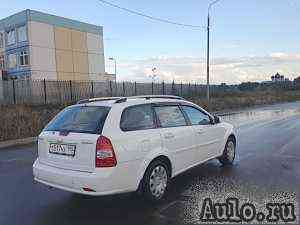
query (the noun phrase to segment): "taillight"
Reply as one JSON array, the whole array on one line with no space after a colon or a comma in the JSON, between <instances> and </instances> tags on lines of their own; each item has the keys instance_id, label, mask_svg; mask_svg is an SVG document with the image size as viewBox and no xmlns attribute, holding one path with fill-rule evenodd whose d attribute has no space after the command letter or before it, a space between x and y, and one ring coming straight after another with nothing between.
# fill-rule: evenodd
<instances>
[{"instance_id":1,"label":"taillight","mask_svg":"<svg viewBox=\"0 0 300 225\"><path fill-rule=\"evenodd\" d=\"M108 137L100 136L97 141L96 148L96 167L115 167L117 164L117 162L114 150L111 141L107 138Z\"/></svg>"}]
</instances>

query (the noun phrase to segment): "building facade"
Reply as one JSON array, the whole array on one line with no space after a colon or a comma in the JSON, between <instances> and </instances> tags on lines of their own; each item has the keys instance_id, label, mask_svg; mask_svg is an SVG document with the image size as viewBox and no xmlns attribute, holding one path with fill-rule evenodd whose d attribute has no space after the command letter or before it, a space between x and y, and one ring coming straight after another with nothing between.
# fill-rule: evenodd
<instances>
[{"instance_id":1,"label":"building facade","mask_svg":"<svg viewBox=\"0 0 300 225\"><path fill-rule=\"evenodd\" d=\"M89 80L94 81L115 80L115 76L109 76L105 75L104 49L103 42L103 29L102 27L48 14L31 10L26 10L21 12L0 20L0 69L5 74L4 78L9 79L22 79L27 78L35 80L45 79L48 80L73 80L82 81Z\"/></svg>"}]
</instances>

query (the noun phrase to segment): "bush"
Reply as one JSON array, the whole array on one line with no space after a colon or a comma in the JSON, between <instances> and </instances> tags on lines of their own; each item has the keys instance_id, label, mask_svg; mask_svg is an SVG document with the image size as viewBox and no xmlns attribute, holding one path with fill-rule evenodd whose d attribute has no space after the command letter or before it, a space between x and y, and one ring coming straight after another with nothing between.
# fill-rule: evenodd
<instances>
[{"instance_id":1,"label":"bush","mask_svg":"<svg viewBox=\"0 0 300 225\"><path fill-rule=\"evenodd\" d=\"M9 106L0 106L0 111L1 115L0 120L0 141L23 138L28 137L33 137L38 135L46 124L65 106L57 105L31 106L27 105L11 105Z\"/></svg>"}]
</instances>

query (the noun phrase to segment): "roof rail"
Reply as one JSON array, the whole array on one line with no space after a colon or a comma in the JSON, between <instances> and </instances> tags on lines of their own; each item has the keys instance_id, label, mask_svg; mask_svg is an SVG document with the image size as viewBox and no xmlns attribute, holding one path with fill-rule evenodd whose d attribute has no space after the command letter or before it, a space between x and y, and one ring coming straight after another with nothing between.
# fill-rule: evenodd
<instances>
[{"instance_id":1,"label":"roof rail","mask_svg":"<svg viewBox=\"0 0 300 225\"><path fill-rule=\"evenodd\" d=\"M171 99L182 100L186 100L183 97L171 95L142 95L140 96L132 96L132 98L138 98L153 99L158 98Z\"/></svg>"},{"instance_id":2,"label":"roof rail","mask_svg":"<svg viewBox=\"0 0 300 225\"><path fill-rule=\"evenodd\" d=\"M80 100L75 104L81 104L94 102L101 101L117 100L121 99L121 97L102 97L100 98L96 98L84 99Z\"/></svg>"},{"instance_id":3,"label":"roof rail","mask_svg":"<svg viewBox=\"0 0 300 225\"><path fill-rule=\"evenodd\" d=\"M145 98L147 100L158 98L168 99L185 100L184 98L178 96L168 95L142 95L140 96L135 96L125 97L121 97L114 102L116 103L120 103L128 101L126 100L129 99L138 99Z\"/></svg>"},{"instance_id":4,"label":"roof rail","mask_svg":"<svg viewBox=\"0 0 300 225\"><path fill-rule=\"evenodd\" d=\"M115 100L115 103L119 103L126 102L128 98L129 99L136 99L145 98L146 100L158 98L168 99L185 100L184 98L178 96L168 95L142 95L140 96L121 97L107 97L95 98L79 100L77 103L78 104L82 104L94 102L103 101Z\"/></svg>"}]
</instances>

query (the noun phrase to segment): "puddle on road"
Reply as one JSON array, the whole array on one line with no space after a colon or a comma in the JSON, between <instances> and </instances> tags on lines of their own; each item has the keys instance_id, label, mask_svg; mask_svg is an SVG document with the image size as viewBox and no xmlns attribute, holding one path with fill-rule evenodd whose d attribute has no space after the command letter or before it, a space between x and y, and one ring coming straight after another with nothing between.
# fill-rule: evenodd
<instances>
[{"instance_id":1,"label":"puddle on road","mask_svg":"<svg viewBox=\"0 0 300 225\"><path fill-rule=\"evenodd\" d=\"M269 211L265 208L267 203L293 203L295 207L295 211L299 210L296 193L277 190L262 189L262 188L249 183L241 183L233 179L221 177L218 179L213 179L209 178L200 180L195 185L194 190L190 189L181 194L185 196L185 200L176 200L160 210L160 215L171 221L182 222L186 224L201 224L200 215L203 205L204 199L209 198L215 203L221 203L226 202L226 199L231 198L237 198L240 206L246 203L254 204L256 212L260 212L267 216ZM256 223L256 219L252 220ZM299 221L298 216L296 221Z\"/></svg>"},{"instance_id":2,"label":"puddle on road","mask_svg":"<svg viewBox=\"0 0 300 225\"><path fill-rule=\"evenodd\" d=\"M226 122L232 123L233 125L238 126L244 125L257 122L257 121L261 121L265 120L290 117L291 116L300 115L300 102L295 102L293 103L288 103L271 106L269 106L258 108L251 109L239 112L235 114L221 116L221 119Z\"/></svg>"}]
</instances>

